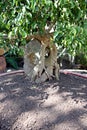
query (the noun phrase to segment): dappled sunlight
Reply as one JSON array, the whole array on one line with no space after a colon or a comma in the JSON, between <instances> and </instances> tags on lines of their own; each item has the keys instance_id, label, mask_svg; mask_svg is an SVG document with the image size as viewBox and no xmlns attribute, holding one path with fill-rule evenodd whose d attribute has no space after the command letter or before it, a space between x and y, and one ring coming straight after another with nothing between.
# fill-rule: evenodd
<instances>
[{"instance_id":1,"label":"dappled sunlight","mask_svg":"<svg viewBox=\"0 0 87 130\"><path fill-rule=\"evenodd\" d=\"M3 107L2 111L0 108L0 112L2 112L3 111L5 116L9 117L8 118L13 115L14 117L14 113L15 114L19 113L20 109L20 106L13 101L14 100L9 99L5 100L5 101L0 103L2 105L0 106L4 106ZM15 111L14 112L14 110L15 110Z\"/></svg>"},{"instance_id":2,"label":"dappled sunlight","mask_svg":"<svg viewBox=\"0 0 87 130\"><path fill-rule=\"evenodd\" d=\"M20 96L20 95L22 92L23 91L22 88L18 88L20 87L16 88L15 88L11 90L11 95L14 95L15 97Z\"/></svg>"},{"instance_id":3,"label":"dappled sunlight","mask_svg":"<svg viewBox=\"0 0 87 130\"><path fill-rule=\"evenodd\" d=\"M87 130L87 0L25 0L0 0L0 130ZM2 60L3 57L6 63ZM3 70L4 64L5 68Z\"/></svg>"},{"instance_id":4,"label":"dappled sunlight","mask_svg":"<svg viewBox=\"0 0 87 130\"><path fill-rule=\"evenodd\" d=\"M7 94L3 92L4 93L0 93L0 103L5 97L6 99Z\"/></svg>"},{"instance_id":5,"label":"dappled sunlight","mask_svg":"<svg viewBox=\"0 0 87 130\"><path fill-rule=\"evenodd\" d=\"M11 130L17 130L21 129L22 130L26 129L27 130L31 129L36 130L34 129L41 130L39 129L48 130L58 130L62 129L63 130L68 129L73 130L82 129L87 127L86 123L87 121L87 96L86 92L87 88L86 82L83 81L85 80L80 81L80 84L78 79L73 77L69 77L64 75L62 75L63 79L60 79L57 83L56 81L48 82L37 84L33 83L27 79L24 75L15 76L10 80L11 75L4 78L6 79L3 79L4 84L0 84L0 87L4 89L0 91L0 123L5 125L6 126L10 126ZM75 80L75 84L73 81L72 83L72 78ZM7 78L7 83L6 81Z\"/></svg>"},{"instance_id":6,"label":"dappled sunlight","mask_svg":"<svg viewBox=\"0 0 87 130\"><path fill-rule=\"evenodd\" d=\"M58 92L64 94L64 93L67 95L63 95L65 96L63 97L67 99L69 97L76 100L80 100L79 99L86 102L87 100L87 92L86 94L87 90L87 80L83 78L78 77L69 75L65 75L63 81L62 79L62 83L60 79L59 84L60 87ZM67 78L71 79L67 81ZM61 80L61 77L60 78Z\"/></svg>"},{"instance_id":7,"label":"dappled sunlight","mask_svg":"<svg viewBox=\"0 0 87 130\"><path fill-rule=\"evenodd\" d=\"M80 119L79 121L79 118L84 116L85 111L77 109L71 109L73 110L66 113L61 112L63 111L55 111L55 110L52 106L52 109L47 108L43 108L39 110L40 109L33 110L28 113L28 112L23 113L19 116L17 121L16 122L13 126L14 129L20 122L20 127L24 129L26 129L27 125L31 128L33 129L37 128L38 129L44 129L44 130L48 128L50 129L54 128L52 129L55 130L62 129L63 130L67 129L74 130L86 128L86 126L87 126L85 122L87 122L87 119L84 123L84 120L83 123Z\"/></svg>"},{"instance_id":8,"label":"dappled sunlight","mask_svg":"<svg viewBox=\"0 0 87 130\"><path fill-rule=\"evenodd\" d=\"M14 85L16 84L16 82L8 82L4 84L7 86L12 85Z\"/></svg>"},{"instance_id":9,"label":"dappled sunlight","mask_svg":"<svg viewBox=\"0 0 87 130\"><path fill-rule=\"evenodd\" d=\"M6 83L13 81L12 80L12 78L8 78L4 80L0 80L0 85ZM1 77L0 76L0 78L1 78Z\"/></svg>"},{"instance_id":10,"label":"dappled sunlight","mask_svg":"<svg viewBox=\"0 0 87 130\"><path fill-rule=\"evenodd\" d=\"M55 121L58 115L56 115L60 113L59 111L59 113L55 111L51 105L52 108L51 109L49 108L39 108L39 107L34 109L34 110L29 111L31 112L25 112L21 114L18 118L16 122L13 126L14 129L17 125L18 124L20 123L21 128L26 129L26 126L29 125L32 129L37 128L38 129L42 128L43 124L46 125L50 125L48 124L52 125L52 121L53 123L54 119Z\"/></svg>"},{"instance_id":11,"label":"dappled sunlight","mask_svg":"<svg viewBox=\"0 0 87 130\"><path fill-rule=\"evenodd\" d=\"M79 117L79 120L80 124L81 124L87 128L87 113L84 113L83 115Z\"/></svg>"},{"instance_id":12,"label":"dappled sunlight","mask_svg":"<svg viewBox=\"0 0 87 130\"><path fill-rule=\"evenodd\" d=\"M62 94L57 94L55 90L54 93L50 91L48 91L48 98L43 100L44 101L39 101L39 99L37 103L37 100L35 101L37 105L35 108L30 111L21 113L18 117L18 121L17 119L16 122L13 126L14 129L16 127L19 122L21 127L21 128L26 129L27 125L31 128L33 129L37 128L38 129L44 129L44 130L49 128L50 129L56 130L61 129L63 130L68 129L73 130L82 129L86 127L86 125L87 119L84 123L84 119L82 117L84 117L84 114L87 114L87 111L83 109L83 106L81 104L77 103L71 98L70 98L66 100L64 99ZM33 99L34 101L34 97L30 96L31 97L27 97L27 99ZM50 89L52 89L51 87Z\"/></svg>"},{"instance_id":13,"label":"dappled sunlight","mask_svg":"<svg viewBox=\"0 0 87 130\"><path fill-rule=\"evenodd\" d=\"M79 125L71 121L65 121L59 124L60 125L55 125L55 129L53 130L78 130L76 129L80 130L81 129Z\"/></svg>"},{"instance_id":14,"label":"dappled sunlight","mask_svg":"<svg viewBox=\"0 0 87 130\"><path fill-rule=\"evenodd\" d=\"M82 118L84 114L87 114L87 111L86 111L82 109L78 109L80 108L76 109L71 109L73 110L66 112L68 113L63 113L61 112L56 119L57 120L54 120L56 130L62 128L64 130L68 129L73 130L77 130L78 128L82 130L84 127L84 130L87 126L87 125L84 124L83 126L83 123L81 121L81 116ZM87 123L87 120L86 121Z\"/></svg>"}]
</instances>

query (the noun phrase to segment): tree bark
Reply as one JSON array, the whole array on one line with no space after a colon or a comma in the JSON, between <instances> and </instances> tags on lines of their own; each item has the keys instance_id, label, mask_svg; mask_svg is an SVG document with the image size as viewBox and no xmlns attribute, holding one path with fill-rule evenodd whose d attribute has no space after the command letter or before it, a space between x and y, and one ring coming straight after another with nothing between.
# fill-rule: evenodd
<instances>
[{"instance_id":1,"label":"tree bark","mask_svg":"<svg viewBox=\"0 0 87 130\"><path fill-rule=\"evenodd\" d=\"M53 79L54 78L58 80L59 78L59 65L57 63L57 49L55 45L56 44L53 44L51 39L50 36L37 36L35 35L34 39L33 39L25 46L24 63L24 69L25 73L29 76L30 79L36 82L43 82L47 80Z\"/></svg>"}]
</instances>

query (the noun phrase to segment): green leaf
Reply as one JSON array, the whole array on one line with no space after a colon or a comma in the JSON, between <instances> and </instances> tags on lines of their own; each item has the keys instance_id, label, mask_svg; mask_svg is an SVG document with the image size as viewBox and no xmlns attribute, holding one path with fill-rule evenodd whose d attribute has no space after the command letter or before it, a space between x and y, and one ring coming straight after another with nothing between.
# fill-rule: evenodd
<instances>
[{"instance_id":1,"label":"green leaf","mask_svg":"<svg viewBox=\"0 0 87 130\"><path fill-rule=\"evenodd\" d=\"M26 0L29 5L30 3L30 1L28 0Z\"/></svg>"},{"instance_id":2,"label":"green leaf","mask_svg":"<svg viewBox=\"0 0 87 130\"><path fill-rule=\"evenodd\" d=\"M14 57L6 57L6 62L10 64L10 65L16 69L18 69L19 68L17 63Z\"/></svg>"},{"instance_id":3,"label":"green leaf","mask_svg":"<svg viewBox=\"0 0 87 130\"><path fill-rule=\"evenodd\" d=\"M25 30L24 29L20 29L19 32L23 38L26 38L27 34Z\"/></svg>"}]
</instances>

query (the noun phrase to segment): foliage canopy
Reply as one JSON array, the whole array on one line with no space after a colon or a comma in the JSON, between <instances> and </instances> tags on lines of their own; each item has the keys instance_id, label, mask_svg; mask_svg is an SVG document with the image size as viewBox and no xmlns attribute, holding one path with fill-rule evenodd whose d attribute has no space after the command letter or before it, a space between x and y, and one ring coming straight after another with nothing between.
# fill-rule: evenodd
<instances>
[{"instance_id":1,"label":"foliage canopy","mask_svg":"<svg viewBox=\"0 0 87 130\"><path fill-rule=\"evenodd\" d=\"M67 51L72 54L74 55L79 52L81 51L87 53L87 8L87 1L85 0L1 0L0 5L0 43L5 43L6 43L6 39L2 42L2 36L8 35L7 36L10 38L14 36L17 37L15 46L18 46L17 42L18 43L24 44L26 36L29 35L37 33L42 34L46 32L45 27L50 25L54 31L54 40L62 49L67 48Z\"/></svg>"}]
</instances>

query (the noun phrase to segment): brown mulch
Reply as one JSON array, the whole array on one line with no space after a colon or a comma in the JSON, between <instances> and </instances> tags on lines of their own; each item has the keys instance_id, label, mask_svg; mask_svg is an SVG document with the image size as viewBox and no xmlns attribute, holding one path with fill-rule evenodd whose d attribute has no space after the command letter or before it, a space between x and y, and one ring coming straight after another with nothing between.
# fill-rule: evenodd
<instances>
[{"instance_id":1,"label":"brown mulch","mask_svg":"<svg viewBox=\"0 0 87 130\"><path fill-rule=\"evenodd\" d=\"M72 75L66 75L62 73L61 72L59 81L51 81L43 83L38 84L30 82L29 80L24 74L18 73L19 74L14 74L0 77L0 130L87 130L87 79L86 79Z\"/></svg>"}]
</instances>

